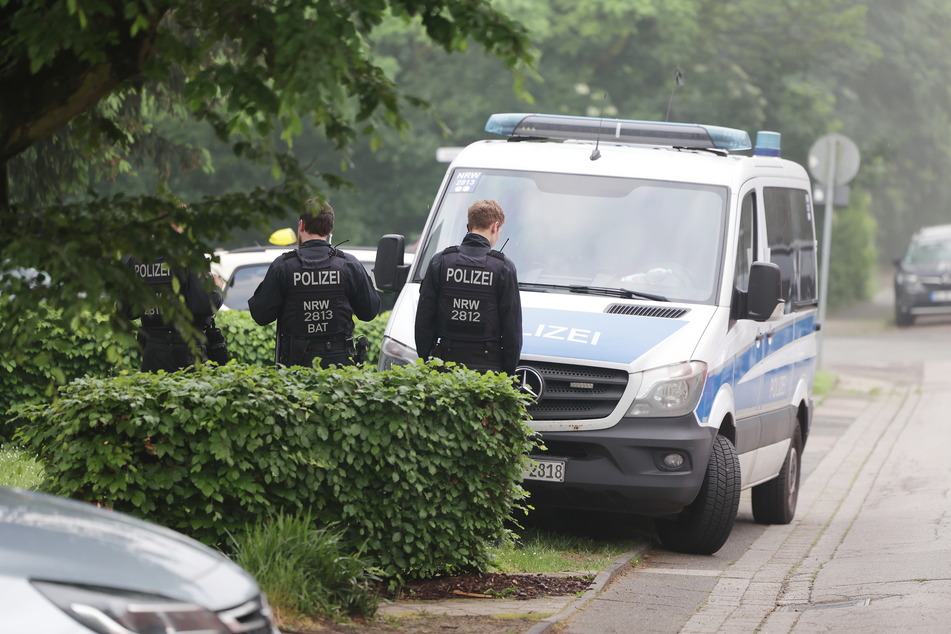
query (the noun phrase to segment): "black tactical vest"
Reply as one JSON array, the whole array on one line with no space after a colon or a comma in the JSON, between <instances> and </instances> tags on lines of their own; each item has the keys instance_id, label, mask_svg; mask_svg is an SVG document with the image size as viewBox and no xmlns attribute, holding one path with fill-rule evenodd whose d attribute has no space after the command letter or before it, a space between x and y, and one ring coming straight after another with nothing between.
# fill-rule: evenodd
<instances>
[{"instance_id":1,"label":"black tactical vest","mask_svg":"<svg viewBox=\"0 0 951 634\"><path fill-rule=\"evenodd\" d=\"M297 250L284 254L286 267L287 283L284 306L280 321L281 336L326 341L341 340L349 336L353 329L352 315L353 311L345 291L346 260L343 253L330 250L325 258L302 260Z\"/></svg>"},{"instance_id":2,"label":"black tactical vest","mask_svg":"<svg viewBox=\"0 0 951 634\"><path fill-rule=\"evenodd\" d=\"M501 335L501 325L499 312L498 293L505 256L499 252L492 249L482 256L468 256L461 253L458 246L453 246L443 251L439 298L437 308L437 337L452 342L481 342L498 341Z\"/></svg>"},{"instance_id":3,"label":"black tactical vest","mask_svg":"<svg viewBox=\"0 0 951 634\"><path fill-rule=\"evenodd\" d=\"M137 261L133 262L135 273L146 282L156 295L170 295L173 288L172 283L173 273L169 265L163 257L153 262L143 263ZM142 319L142 327L149 329L165 329L166 325L163 320L160 311L156 306L145 309Z\"/></svg>"}]
</instances>

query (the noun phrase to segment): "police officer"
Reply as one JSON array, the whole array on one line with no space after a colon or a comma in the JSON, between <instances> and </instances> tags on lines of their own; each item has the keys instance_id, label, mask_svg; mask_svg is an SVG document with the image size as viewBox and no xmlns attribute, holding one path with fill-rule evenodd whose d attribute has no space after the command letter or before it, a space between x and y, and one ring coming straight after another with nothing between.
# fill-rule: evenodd
<instances>
[{"instance_id":1,"label":"police officer","mask_svg":"<svg viewBox=\"0 0 951 634\"><path fill-rule=\"evenodd\" d=\"M322 368L334 364L353 366L357 353L352 334L354 328L353 315L366 322L374 319L379 311L380 299L365 268L354 256L335 249L328 240L333 230L335 217L334 211L329 203L310 199L298 225L298 249L284 254L274 260L249 302L250 315L261 326L277 321L276 361L281 366L312 366L317 358Z\"/></svg>"},{"instance_id":2,"label":"police officer","mask_svg":"<svg viewBox=\"0 0 951 634\"><path fill-rule=\"evenodd\" d=\"M505 217L500 205L494 200L478 200L468 208L467 234L460 245L450 247L433 257L421 286L415 325L415 336L418 355L424 359L433 357L463 364L472 369L481 371L496 370L514 375L522 345L522 318L516 266L500 252L492 249L498 240Z\"/></svg>"},{"instance_id":3,"label":"police officer","mask_svg":"<svg viewBox=\"0 0 951 634\"><path fill-rule=\"evenodd\" d=\"M124 260L156 294L171 298L174 291L173 278L177 278L179 290L184 303L191 315L192 325L201 333L210 325L222 301L222 296L217 290L207 291L201 277L194 272L172 266L164 256L150 262L140 262L131 256ZM124 307L127 316L133 319L141 319L141 326L138 339L143 348L143 355L139 370L147 372L165 371L170 372L192 366L197 360L188 344L180 332L163 318L159 308L150 306L137 315L128 307ZM203 361L207 359L207 346L203 343L198 346Z\"/></svg>"}]
</instances>

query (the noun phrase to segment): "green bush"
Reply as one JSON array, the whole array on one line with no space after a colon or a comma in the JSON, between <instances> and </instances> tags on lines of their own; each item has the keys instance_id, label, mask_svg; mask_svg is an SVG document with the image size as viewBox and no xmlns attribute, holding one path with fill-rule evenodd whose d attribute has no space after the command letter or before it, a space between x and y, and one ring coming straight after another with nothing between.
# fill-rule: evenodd
<instances>
[{"instance_id":1,"label":"green bush","mask_svg":"<svg viewBox=\"0 0 951 634\"><path fill-rule=\"evenodd\" d=\"M43 465L32 456L18 449L6 447L0 443L0 487L15 487L42 490L45 483L45 474Z\"/></svg>"},{"instance_id":2,"label":"green bush","mask_svg":"<svg viewBox=\"0 0 951 634\"><path fill-rule=\"evenodd\" d=\"M100 376L112 376L124 369L138 368L138 354L130 351L131 337L124 338L113 333L106 317L84 313L70 323L64 323L60 313L40 304L35 309L19 311L0 326L15 338L19 331L42 332L42 337L28 337L32 344L15 357L7 350L0 351L0 443L10 438L12 431L5 423L5 414L13 405L48 402L58 386L85 375Z\"/></svg>"},{"instance_id":3,"label":"green bush","mask_svg":"<svg viewBox=\"0 0 951 634\"><path fill-rule=\"evenodd\" d=\"M831 311L868 299L875 293L875 283L874 274L876 269L877 253L875 238L877 227L874 217L870 211L871 199L867 193L857 190L853 192L850 206L846 208L836 209L833 215L827 295L827 310Z\"/></svg>"},{"instance_id":4,"label":"green bush","mask_svg":"<svg viewBox=\"0 0 951 634\"><path fill-rule=\"evenodd\" d=\"M275 350L276 322L266 326L259 326L251 317L248 311L228 311L219 312L216 318L216 324L223 332L231 358L237 363L262 367L274 366L275 361Z\"/></svg>"},{"instance_id":5,"label":"green bush","mask_svg":"<svg viewBox=\"0 0 951 634\"><path fill-rule=\"evenodd\" d=\"M504 375L475 373L458 367L447 373L421 363L380 373L354 367L325 370L260 368L233 363L223 367L204 366L193 372L123 374L113 379L82 378L65 387L51 406L35 405L17 410L18 440L43 459L51 492L100 503L172 527L216 546L224 543L227 534L282 512L312 511L323 525L338 524L388 576L427 576L487 566L487 543L505 538L505 523L522 498L521 465L533 442L526 421L526 400Z\"/></svg>"}]
</instances>

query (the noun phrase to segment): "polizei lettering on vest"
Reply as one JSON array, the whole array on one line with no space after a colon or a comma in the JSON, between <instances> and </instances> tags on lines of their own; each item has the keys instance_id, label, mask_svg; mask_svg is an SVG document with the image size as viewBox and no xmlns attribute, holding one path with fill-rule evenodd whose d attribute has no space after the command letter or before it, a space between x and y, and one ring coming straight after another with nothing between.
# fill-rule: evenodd
<instances>
[{"instance_id":1,"label":"polizei lettering on vest","mask_svg":"<svg viewBox=\"0 0 951 634\"><path fill-rule=\"evenodd\" d=\"M317 271L306 271L294 272L293 277L293 286L299 286L330 285L336 285L340 283L340 271L334 270L319 270Z\"/></svg>"},{"instance_id":2,"label":"polizei lettering on vest","mask_svg":"<svg viewBox=\"0 0 951 634\"><path fill-rule=\"evenodd\" d=\"M156 277L165 277L169 276L170 272L166 264L164 262L160 263L151 263L135 264L135 270L138 276L145 278Z\"/></svg>"},{"instance_id":3,"label":"polizei lettering on vest","mask_svg":"<svg viewBox=\"0 0 951 634\"><path fill-rule=\"evenodd\" d=\"M448 267L446 271L446 281L465 284L489 286L493 285L493 279L494 273L491 271L485 271L473 269Z\"/></svg>"}]
</instances>

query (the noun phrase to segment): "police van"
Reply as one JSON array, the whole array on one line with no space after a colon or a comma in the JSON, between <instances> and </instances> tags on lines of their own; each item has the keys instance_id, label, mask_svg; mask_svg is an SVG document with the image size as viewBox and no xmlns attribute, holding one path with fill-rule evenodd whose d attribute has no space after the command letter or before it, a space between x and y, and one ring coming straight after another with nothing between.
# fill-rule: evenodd
<instances>
[{"instance_id":1,"label":"police van","mask_svg":"<svg viewBox=\"0 0 951 634\"><path fill-rule=\"evenodd\" d=\"M523 347L516 379L534 396L529 423L545 444L525 470L525 485L535 506L616 511L654 518L658 537L669 550L701 554L717 552L731 533L743 489L752 488L752 513L759 523L789 524L794 517L799 489L801 456L810 428L817 353L818 275L810 181L803 167L780 157L780 134L759 131L755 150L746 131L703 125L512 113L491 115L485 129L506 138L478 141L461 150L449 167L425 225L413 263L402 263L403 236L385 235L378 246L375 274L379 289L400 292L385 331L380 369L415 360L414 321L420 284L432 256L465 236L468 205L478 199L497 199L506 215L498 248L517 265L523 313Z\"/></svg>"}]
</instances>

